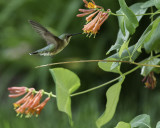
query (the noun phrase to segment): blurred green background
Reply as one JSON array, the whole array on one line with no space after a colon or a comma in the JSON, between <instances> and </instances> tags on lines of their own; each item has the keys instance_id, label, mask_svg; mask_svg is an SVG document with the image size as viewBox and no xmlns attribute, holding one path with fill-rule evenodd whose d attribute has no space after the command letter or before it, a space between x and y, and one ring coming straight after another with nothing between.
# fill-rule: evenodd
<instances>
[{"instance_id":1,"label":"blurred green background","mask_svg":"<svg viewBox=\"0 0 160 128\"><path fill-rule=\"evenodd\" d=\"M21 118L17 117L12 105L18 98L14 99L8 98L8 93L7 88L13 86L21 86L34 87L36 90L43 89L48 92L53 91L55 94L55 86L50 73L48 69L53 67L49 67L36 69L33 67L40 65L54 62L75 60L90 59L102 59L106 57L105 54L110 47L115 43L118 30L118 24L117 17L111 16L108 19L101 28L101 29L95 38L86 38L85 35L79 35L72 38L70 43L62 52L57 55L52 57L35 56L31 56L27 53L36 50L45 46L45 41L41 39L37 33L33 30L28 22L29 19L34 20L49 28L54 33L58 36L63 33L73 33L82 32L82 29L85 22L83 18L77 18L78 10L80 8L84 8L82 0L40 0L42 1L34 0L1 0L0 3L0 128L26 128L30 127L35 128L70 128L67 116L57 110L56 101L55 99L51 99L38 118L34 117L30 118ZM144 88L144 84L140 81L144 78L140 74L140 69L128 76L127 76L123 86L118 106L114 117L111 122L103 127L115 127L118 121L123 121L128 122L137 115L145 113L151 115L152 126L154 127L157 121L160 120L160 113L159 109L160 105L160 96L159 77L157 74L158 83L155 90L151 90ZM95 123L96 119L101 115L105 108L106 99L105 94L109 86L107 86L89 93L77 96L72 98L72 107L74 126L76 128L96 128ZM81 63L79 64L71 64L61 65L57 66L67 68L75 72L81 78L81 86L78 92L99 85L116 77L116 75L112 73L107 73L98 68L97 63ZM95 0L97 4L102 6L106 9L110 8L114 12L119 9L118 0ZM150 22L149 17L144 17L140 23L136 33L133 37L131 44L135 43ZM121 71L126 71L134 67L133 65L128 65L124 64ZM127 4L130 5L139 2L143 2L146 0L137 0L131 1L127 0ZM143 58L147 56L146 53L139 58Z\"/></svg>"}]
</instances>

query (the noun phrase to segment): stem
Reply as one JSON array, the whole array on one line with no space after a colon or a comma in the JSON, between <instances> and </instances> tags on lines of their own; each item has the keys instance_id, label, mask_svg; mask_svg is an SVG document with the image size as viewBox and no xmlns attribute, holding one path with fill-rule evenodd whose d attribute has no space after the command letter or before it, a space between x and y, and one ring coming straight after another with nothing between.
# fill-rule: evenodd
<instances>
[{"instance_id":1,"label":"stem","mask_svg":"<svg viewBox=\"0 0 160 128\"><path fill-rule=\"evenodd\" d=\"M75 93L69 96L71 96L71 97L79 95L90 92L91 91L95 90L102 87L114 82L121 78L121 76L120 76L116 78L107 82L95 87L91 88L87 90L76 93Z\"/></svg>"},{"instance_id":2,"label":"stem","mask_svg":"<svg viewBox=\"0 0 160 128\"><path fill-rule=\"evenodd\" d=\"M90 92L91 91L95 90L102 87L114 82L120 79L122 76L127 75L133 72L139 68L141 66L138 66L134 68L129 71L128 71L120 76L103 84L100 85L89 89L87 90L76 93L75 93L69 96L72 96L70 97L79 95Z\"/></svg>"},{"instance_id":3,"label":"stem","mask_svg":"<svg viewBox=\"0 0 160 128\"><path fill-rule=\"evenodd\" d=\"M89 89L84 91L78 92L70 95L71 97L79 95L90 92L97 89L112 83L120 79L121 77L125 75L125 76L133 72L142 66L142 65L139 65L138 66L122 74L120 74L122 75L114 79L100 85ZM57 96L51 93L44 92L44 94L45 94L52 97L56 97ZM150 59L145 61L146 62L150 61L151 59L160 57L160 55L157 55L155 56ZM58 63L54 63L51 65L56 64L61 64L70 63L68 62L67 62L63 63L65 62L62 62ZM97 60L90 60L90 62L97 62ZM79 63L79 61L73 61L72 62L76 63L74 62ZM107 60L102 60L105 61ZM83 61L80 61L80 63L81 62ZM157 66L159 65L154 65ZM38 93L37 90L36 92ZM114 62L116 62L115 60ZM131 61L130 63L132 63ZM143 67L144 65L143 63Z\"/></svg>"},{"instance_id":4,"label":"stem","mask_svg":"<svg viewBox=\"0 0 160 128\"><path fill-rule=\"evenodd\" d=\"M154 13L150 13L140 14L134 15L137 16L150 15L151 15L155 14L153 15L160 14L160 12L156 12ZM116 16L126 16L122 14L116 14L112 12L109 12L109 14Z\"/></svg>"},{"instance_id":5,"label":"stem","mask_svg":"<svg viewBox=\"0 0 160 128\"><path fill-rule=\"evenodd\" d=\"M38 66L34 67L37 68L49 66L58 65L65 64L78 63L82 63L97 62L119 62L132 64L141 66L156 67L160 67L160 65L154 65L139 63L135 62L125 61L111 60L81 60L77 61L69 61L65 62L67 61L63 62L60 62L43 65Z\"/></svg>"},{"instance_id":6,"label":"stem","mask_svg":"<svg viewBox=\"0 0 160 128\"><path fill-rule=\"evenodd\" d=\"M52 97L56 98L56 94L55 96L52 92L49 93L44 91L43 94L50 96L48 97Z\"/></svg>"},{"instance_id":7,"label":"stem","mask_svg":"<svg viewBox=\"0 0 160 128\"><path fill-rule=\"evenodd\" d=\"M151 13L153 13L153 7L151 7ZM151 24L153 21L153 17L151 17Z\"/></svg>"}]
</instances>

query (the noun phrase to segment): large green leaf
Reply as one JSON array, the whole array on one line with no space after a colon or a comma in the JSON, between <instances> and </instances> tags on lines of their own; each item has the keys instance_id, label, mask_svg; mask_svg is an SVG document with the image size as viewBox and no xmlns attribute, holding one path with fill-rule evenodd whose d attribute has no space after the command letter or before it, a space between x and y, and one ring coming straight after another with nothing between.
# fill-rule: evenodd
<instances>
[{"instance_id":1,"label":"large green leaf","mask_svg":"<svg viewBox=\"0 0 160 128\"><path fill-rule=\"evenodd\" d=\"M154 0L154 3L157 9L160 9L160 0Z\"/></svg>"},{"instance_id":2,"label":"large green leaf","mask_svg":"<svg viewBox=\"0 0 160 128\"><path fill-rule=\"evenodd\" d=\"M107 99L106 108L103 114L97 119L96 124L98 128L100 128L105 124L109 122L113 117L116 110L116 109L119 99L121 89L121 85L123 82L125 78L125 76L121 76L124 77L117 83L113 85L107 90L106 95Z\"/></svg>"},{"instance_id":3,"label":"large green leaf","mask_svg":"<svg viewBox=\"0 0 160 128\"><path fill-rule=\"evenodd\" d=\"M142 128L151 128L150 125L150 116L145 114L141 114L143 115L140 115L136 117L132 120L131 119L130 125L131 123L131 128L137 128L135 127Z\"/></svg>"},{"instance_id":4,"label":"large green leaf","mask_svg":"<svg viewBox=\"0 0 160 128\"><path fill-rule=\"evenodd\" d=\"M159 17L149 25L140 38L136 44L132 54L134 54L141 46L142 48L144 44L149 42L150 41L152 36L155 31L156 29L157 31L157 28L160 22L160 17Z\"/></svg>"},{"instance_id":5,"label":"large green leaf","mask_svg":"<svg viewBox=\"0 0 160 128\"><path fill-rule=\"evenodd\" d=\"M146 52L148 52L148 53L154 50L154 51L158 53L159 51L160 53L160 19L159 22L158 27L156 24L156 27L151 36L149 40L150 41L147 41L144 45L144 49L145 47Z\"/></svg>"},{"instance_id":6,"label":"large green leaf","mask_svg":"<svg viewBox=\"0 0 160 128\"><path fill-rule=\"evenodd\" d=\"M131 125L128 123L127 123L120 121L115 128L131 128Z\"/></svg>"},{"instance_id":7,"label":"large green leaf","mask_svg":"<svg viewBox=\"0 0 160 128\"><path fill-rule=\"evenodd\" d=\"M159 121L156 126L156 128L160 128L160 121Z\"/></svg>"},{"instance_id":8,"label":"large green leaf","mask_svg":"<svg viewBox=\"0 0 160 128\"><path fill-rule=\"evenodd\" d=\"M154 68L155 72L157 72L155 71L159 72L158 68L146 66L143 66L141 70L141 75L146 76L152 71L153 71ZM151 60L144 64L157 65L160 63L160 59L158 58L151 59L150 57L146 59L143 61L149 60ZM143 62L142 61L142 63L143 63Z\"/></svg>"},{"instance_id":9,"label":"large green leaf","mask_svg":"<svg viewBox=\"0 0 160 128\"><path fill-rule=\"evenodd\" d=\"M131 35L135 33L135 30L136 28L132 22L131 23L127 16L124 16L125 22L126 27L129 32Z\"/></svg>"},{"instance_id":10,"label":"large green leaf","mask_svg":"<svg viewBox=\"0 0 160 128\"><path fill-rule=\"evenodd\" d=\"M124 0L119 0L119 3L123 12L128 19L133 25L135 28L139 25L138 21L135 15L132 11L127 5Z\"/></svg>"},{"instance_id":11,"label":"large green leaf","mask_svg":"<svg viewBox=\"0 0 160 128\"><path fill-rule=\"evenodd\" d=\"M111 47L106 54L108 54L112 51L115 50L119 50L124 42L128 40L129 36L129 32L126 28L124 23L124 28L123 26L124 18L126 17L122 16L120 16L118 17L119 23L119 25L121 29L120 28L117 36L117 39L114 45L111 46ZM146 12L147 8L142 8L140 7L144 4L142 3L136 3L129 7L136 15L140 14L144 14ZM140 21L143 16L137 16L137 20ZM123 14L122 10L118 10L117 13L118 14ZM124 34L124 30L125 32L125 37ZM125 27L125 31L124 29Z\"/></svg>"},{"instance_id":12,"label":"large green leaf","mask_svg":"<svg viewBox=\"0 0 160 128\"><path fill-rule=\"evenodd\" d=\"M70 94L72 93L79 88L80 84L80 80L78 76L74 73L71 71L67 69L61 68L52 68L54 69L50 69L50 71L55 82L56 86L56 90L57 104L59 110L66 113L69 117L71 125L73 124L72 120L71 105L71 101Z\"/></svg>"},{"instance_id":13,"label":"large green leaf","mask_svg":"<svg viewBox=\"0 0 160 128\"><path fill-rule=\"evenodd\" d=\"M148 8L154 6L154 1L153 0L150 0L146 1L143 5L142 3L141 8Z\"/></svg>"},{"instance_id":14,"label":"large green leaf","mask_svg":"<svg viewBox=\"0 0 160 128\"><path fill-rule=\"evenodd\" d=\"M125 19L124 21L124 16L118 16L119 26L121 30L121 31L125 37L125 28L124 23ZM118 10L116 13L120 15L124 15L121 10Z\"/></svg>"}]
</instances>

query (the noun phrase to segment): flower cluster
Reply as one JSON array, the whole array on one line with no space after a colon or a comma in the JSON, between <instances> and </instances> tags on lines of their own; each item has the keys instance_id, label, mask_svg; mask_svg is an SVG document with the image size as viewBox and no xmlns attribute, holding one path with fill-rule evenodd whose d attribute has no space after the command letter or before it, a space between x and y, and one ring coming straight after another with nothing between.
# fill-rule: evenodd
<instances>
[{"instance_id":1,"label":"flower cluster","mask_svg":"<svg viewBox=\"0 0 160 128\"><path fill-rule=\"evenodd\" d=\"M41 111L49 100L50 98L51 97L47 97L41 104L40 101L41 99L43 94L43 90L41 90L36 93L35 89L34 88L20 87L10 87L12 88L8 88L9 92L10 92L9 97L14 98L18 97L25 94L26 93L27 93L23 98L14 103L13 104L15 110L18 116L19 115L23 116L23 114L26 114L26 117L30 117L35 114L38 115L39 115Z\"/></svg>"},{"instance_id":2,"label":"flower cluster","mask_svg":"<svg viewBox=\"0 0 160 128\"><path fill-rule=\"evenodd\" d=\"M87 36L89 35L91 36L92 34L96 35L98 31L99 31L101 26L108 17L109 15L110 9L109 9L106 11L104 11L103 7L96 5L94 1L92 0L91 1L93 2L88 2L85 0L82 1L85 3L85 7L88 9L79 9L79 11L83 13L79 14L77 14L77 17L83 17L87 15L90 15L86 17L86 24L84 25L83 32L87 34Z\"/></svg>"},{"instance_id":3,"label":"flower cluster","mask_svg":"<svg viewBox=\"0 0 160 128\"><path fill-rule=\"evenodd\" d=\"M154 72L150 72L148 76L144 77L144 79L142 81L144 82L145 80L145 87L148 88L154 89L156 86L156 77L154 76Z\"/></svg>"}]
</instances>

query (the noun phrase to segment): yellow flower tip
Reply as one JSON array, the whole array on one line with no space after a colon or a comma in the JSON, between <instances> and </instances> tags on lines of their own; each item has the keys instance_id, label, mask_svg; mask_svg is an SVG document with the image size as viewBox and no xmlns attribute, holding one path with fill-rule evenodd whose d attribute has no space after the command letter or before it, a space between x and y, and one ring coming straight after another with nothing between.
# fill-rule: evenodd
<instances>
[{"instance_id":1,"label":"yellow flower tip","mask_svg":"<svg viewBox=\"0 0 160 128\"><path fill-rule=\"evenodd\" d=\"M13 103L14 109L18 108L20 105L19 104Z\"/></svg>"},{"instance_id":2,"label":"yellow flower tip","mask_svg":"<svg viewBox=\"0 0 160 128\"><path fill-rule=\"evenodd\" d=\"M20 117L21 119L23 116L23 114L21 114Z\"/></svg>"},{"instance_id":3,"label":"yellow flower tip","mask_svg":"<svg viewBox=\"0 0 160 128\"><path fill-rule=\"evenodd\" d=\"M93 34L95 39L97 32L94 32L90 30L91 31L83 30L83 34L88 34L85 36L90 38Z\"/></svg>"},{"instance_id":4,"label":"yellow flower tip","mask_svg":"<svg viewBox=\"0 0 160 128\"><path fill-rule=\"evenodd\" d=\"M20 112L19 112L15 115L18 116L20 115Z\"/></svg>"},{"instance_id":5,"label":"yellow flower tip","mask_svg":"<svg viewBox=\"0 0 160 128\"><path fill-rule=\"evenodd\" d=\"M26 114L25 118L31 118L32 116L33 115L29 113L27 114Z\"/></svg>"},{"instance_id":6,"label":"yellow flower tip","mask_svg":"<svg viewBox=\"0 0 160 128\"><path fill-rule=\"evenodd\" d=\"M87 19L86 21L86 25L87 24L93 19Z\"/></svg>"},{"instance_id":7,"label":"yellow flower tip","mask_svg":"<svg viewBox=\"0 0 160 128\"><path fill-rule=\"evenodd\" d=\"M93 9L97 8L97 6L91 2L89 2L87 6L88 8Z\"/></svg>"}]
</instances>

